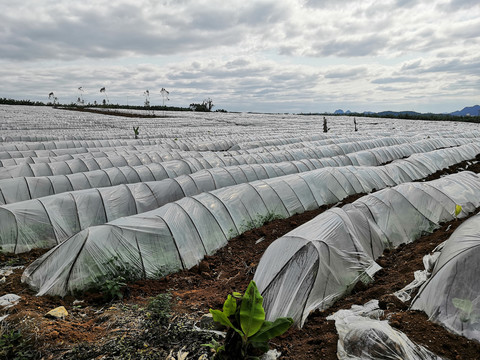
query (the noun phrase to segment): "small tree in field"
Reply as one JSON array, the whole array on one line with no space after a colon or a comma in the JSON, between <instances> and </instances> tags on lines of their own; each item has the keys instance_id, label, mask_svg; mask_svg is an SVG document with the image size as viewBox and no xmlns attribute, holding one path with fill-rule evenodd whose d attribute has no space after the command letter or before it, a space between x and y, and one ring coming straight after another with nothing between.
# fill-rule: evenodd
<instances>
[{"instance_id":1,"label":"small tree in field","mask_svg":"<svg viewBox=\"0 0 480 360\"><path fill-rule=\"evenodd\" d=\"M149 94L149 90L147 89L144 93L145 99L144 106L147 108L151 107L150 106Z\"/></svg>"},{"instance_id":2,"label":"small tree in field","mask_svg":"<svg viewBox=\"0 0 480 360\"><path fill-rule=\"evenodd\" d=\"M212 111L210 110L214 107L213 100L210 98L208 98L204 100L203 103L207 109L208 111Z\"/></svg>"},{"instance_id":3,"label":"small tree in field","mask_svg":"<svg viewBox=\"0 0 480 360\"><path fill-rule=\"evenodd\" d=\"M79 95L77 100L77 104L80 105L84 105L83 93L84 91L82 86L80 86L79 88L78 86Z\"/></svg>"},{"instance_id":4,"label":"small tree in field","mask_svg":"<svg viewBox=\"0 0 480 360\"><path fill-rule=\"evenodd\" d=\"M165 98L168 102L169 100L169 91L162 87L160 93L162 97L162 106L164 110L163 116L164 115L165 117Z\"/></svg>"},{"instance_id":5,"label":"small tree in field","mask_svg":"<svg viewBox=\"0 0 480 360\"><path fill-rule=\"evenodd\" d=\"M105 100L104 98L102 102L104 106L105 105L108 103L109 103L109 101L108 96L106 92L106 88L104 87L103 86L100 90L100 93L104 93L106 98Z\"/></svg>"},{"instance_id":6,"label":"small tree in field","mask_svg":"<svg viewBox=\"0 0 480 360\"><path fill-rule=\"evenodd\" d=\"M50 99L48 100L53 100L53 106L56 106L57 104L58 99L54 94L54 92L50 92L48 98Z\"/></svg>"}]
</instances>

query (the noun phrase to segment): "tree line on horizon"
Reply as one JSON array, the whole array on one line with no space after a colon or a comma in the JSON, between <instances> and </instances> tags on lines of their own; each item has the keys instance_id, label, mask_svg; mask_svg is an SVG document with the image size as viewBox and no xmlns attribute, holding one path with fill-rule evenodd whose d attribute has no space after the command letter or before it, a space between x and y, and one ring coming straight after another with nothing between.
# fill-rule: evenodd
<instances>
[{"instance_id":1,"label":"tree line on horizon","mask_svg":"<svg viewBox=\"0 0 480 360\"><path fill-rule=\"evenodd\" d=\"M454 121L480 123L480 116L462 116L447 114L423 113L403 112L393 113L361 113L352 112L339 115L330 113L300 113L297 115L312 116L327 116L331 117L342 116L358 117L381 118L403 119L412 120L447 121ZM160 105L156 106L151 106L148 108L152 110L185 111L210 112L214 106L212 100L208 98L201 103L193 103L186 107L180 107ZM49 106L53 106L53 103L45 103L40 101L22 100L17 100L9 98L0 98L0 104L5 105ZM85 106L93 107L118 109L122 108L129 109L144 110L146 106L134 105L106 104L89 104ZM69 107L79 107L76 103L69 104L57 104L54 106ZM217 109L216 112L228 112L225 110L221 109Z\"/></svg>"},{"instance_id":2,"label":"tree line on horizon","mask_svg":"<svg viewBox=\"0 0 480 360\"><path fill-rule=\"evenodd\" d=\"M183 107L160 105L151 106L149 102L146 101L144 106L138 105L130 105L112 104L105 102L100 104L96 103L90 103L79 106L77 103L65 104L38 101L24 100L19 100L8 98L0 98L0 104L5 105L15 105L38 106L50 106L70 108L83 107L87 106L90 107L104 108L117 109L122 108L127 109L144 110L147 108L151 110L184 111L211 112L214 106L213 101L209 98L205 99L202 103L192 103L187 107ZM225 110L221 109L217 109L216 112L228 112Z\"/></svg>"}]
</instances>

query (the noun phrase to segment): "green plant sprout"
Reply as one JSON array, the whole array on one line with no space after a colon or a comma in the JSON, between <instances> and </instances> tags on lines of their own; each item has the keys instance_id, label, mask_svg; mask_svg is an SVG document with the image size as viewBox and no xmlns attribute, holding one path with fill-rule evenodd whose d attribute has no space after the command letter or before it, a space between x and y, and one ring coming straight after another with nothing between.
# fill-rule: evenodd
<instances>
[{"instance_id":1,"label":"green plant sprout","mask_svg":"<svg viewBox=\"0 0 480 360\"><path fill-rule=\"evenodd\" d=\"M134 125L133 127L135 138L136 139L138 139L139 131L139 126L135 127Z\"/></svg>"},{"instance_id":2,"label":"green plant sprout","mask_svg":"<svg viewBox=\"0 0 480 360\"><path fill-rule=\"evenodd\" d=\"M275 337L280 335L287 331L293 323L293 319L284 317L278 318L273 322L265 320L265 311L263 307L263 298L260 294L253 279L249 284L244 295L234 292L228 296L223 305L223 311L210 309L214 321L220 323L228 328L224 346L217 343L204 345L216 350L215 359L219 360L236 359L260 359L258 357L269 350L268 342Z\"/></svg>"}]
</instances>

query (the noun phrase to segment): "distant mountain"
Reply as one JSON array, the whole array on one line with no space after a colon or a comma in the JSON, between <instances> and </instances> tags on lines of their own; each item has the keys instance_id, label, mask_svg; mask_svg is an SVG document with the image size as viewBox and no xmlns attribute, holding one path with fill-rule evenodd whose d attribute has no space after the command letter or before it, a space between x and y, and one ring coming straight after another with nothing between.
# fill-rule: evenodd
<instances>
[{"instance_id":1,"label":"distant mountain","mask_svg":"<svg viewBox=\"0 0 480 360\"><path fill-rule=\"evenodd\" d=\"M382 112L377 112L376 114L380 116L392 116L411 115L419 115L422 114L417 112L411 111L401 111L397 112L391 111L384 111Z\"/></svg>"},{"instance_id":2,"label":"distant mountain","mask_svg":"<svg viewBox=\"0 0 480 360\"><path fill-rule=\"evenodd\" d=\"M368 115L390 117L400 117L404 116L408 118L413 118L429 116L438 116L442 115L447 116L480 116L480 105L474 105L476 106L466 107L459 111L448 113L437 114L433 113L421 113L413 111L384 111L378 112L364 111L363 114ZM351 114L350 109L345 112L341 109L337 109L333 114L338 115L342 115Z\"/></svg>"},{"instance_id":3,"label":"distant mountain","mask_svg":"<svg viewBox=\"0 0 480 360\"><path fill-rule=\"evenodd\" d=\"M335 110L334 114L340 115L345 114L349 114L352 112L349 110L345 111L345 112L341 109L337 109L339 110Z\"/></svg>"},{"instance_id":4,"label":"distant mountain","mask_svg":"<svg viewBox=\"0 0 480 360\"><path fill-rule=\"evenodd\" d=\"M457 111L450 113L450 115L457 116L480 116L480 105L474 105L476 106L466 107L459 111Z\"/></svg>"}]
</instances>

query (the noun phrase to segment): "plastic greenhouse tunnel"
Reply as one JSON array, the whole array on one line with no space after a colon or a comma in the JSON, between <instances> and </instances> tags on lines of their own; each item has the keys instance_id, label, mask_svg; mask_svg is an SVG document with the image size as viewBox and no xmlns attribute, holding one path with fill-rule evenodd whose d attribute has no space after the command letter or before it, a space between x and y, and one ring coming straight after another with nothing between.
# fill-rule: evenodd
<instances>
[{"instance_id":1,"label":"plastic greenhouse tunnel","mask_svg":"<svg viewBox=\"0 0 480 360\"><path fill-rule=\"evenodd\" d=\"M320 170L243 184L203 193L176 201L142 214L121 218L106 224L85 229L57 246L36 261L25 271L23 279L41 294L64 295L75 290L85 289L101 279L115 274L115 266L137 269L138 273L148 279L197 265L206 254L211 254L227 243L230 238L252 227L259 226L263 219L273 214L277 217L285 217L329 203L334 203L366 186L363 190L368 193L368 186L379 185L365 172L341 172L337 169L333 172ZM352 273L345 269L355 269L356 276L373 265L373 259L387 247L410 241L421 232L433 229L438 222L452 217L450 207L461 204L467 212L470 199L469 193L480 193L480 180L470 172L461 173L462 185L453 176L431 185L419 183L403 185L397 190L386 189L356 201L346 215L337 216L338 209L326 212L315 221L327 218L327 223L336 228L340 226L351 232L355 219L361 223L353 229L362 234L362 238L345 237L351 241L341 248L346 250L327 251L330 257L345 260L334 267L340 271L347 284L333 285L342 289L351 284ZM271 305L276 297L277 284L283 284L280 278L292 281L298 272L311 274L312 278L308 281L293 280L296 284L313 285L313 280L318 277L317 271L305 271L296 267L295 255L300 248L313 249L315 241L301 240L295 241L296 246L281 238L270 247L259 266L261 277L257 280L262 289L270 288L264 295L272 318L287 313L302 321L304 312L284 306L279 307ZM413 193L417 199L419 193L424 194L423 201L437 201L439 205L434 211L423 214L417 210L422 202L406 196ZM310 234L321 233L336 234L324 229L326 225L308 225L296 229ZM308 269L320 269L318 257L323 253L304 250L309 256ZM296 306L308 309L314 304L325 302L316 296L305 302L295 301ZM324 289L315 291L316 295L323 292L328 298L338 294ZM448 194L451 190L466 194L467 199ZM412 215L401 219L395 216L395 210ZM350 228L339 222L338 218L351 222ZM282 269L282 276L276 275L274 269ZM432 192L441 200L434 200L428 192ZM394 208L395 201L399 201L400 209ZM289 296L296 296L294 291L288 291ZM279 259L283 259L284 265L279 267ZM449 195L437 196L443 192ZM268 260L272 253L274 260ZM290 262L288 254L294 258ZM345 252L352 256L344 257ZM291 262L292 272L288 271ZM287 296L282 292L280 298ZM414 189L404 194L409 188Z\"/></svg>"},{"instance_id":2,"label":"plastic greenhouse tunnel","mask_svg":"<svg viewBox=\"0 0 480 360\"><path fill-rule=\"evenodd\" d=\"M476 215L466 221L458 227L446 242L437 261L430 277L420 289L416 297L411 304L411 309L424 311L431 321L438 323L455 333L480 342L480 284L478 280L480 276L480 264L478 260L480 255L480 215Z\"/></svg>"},{"instance_id":3,"label":"plastic greenhouse tunnel","mask_svg":"<svg viewBox=\"0 0 480 360\"><path fill-rule=\"evenodd\" d=\"M265 252L259 264L254 278L264 298L264 304L269 320L281 316L292 316L298 324L302 325L309 313L316 309L324 309L330 306L361 279L372 277L379 267L374 261L387 248L391 248L413 241L424 233L432 231L442 222L454 219L457 204L463 207L460 217L480 206L480 179L475 173L462 172L430 182L402 184L396 187L379 191L363 197L351 204L329 210L273 242Z\"/></svg>"},{"instance_id":4,"label":"plastic greenhouse tunnel","mask_svg":"<svg viewBox=\"0 0 480 360\"><path fill-rule=\"evenodd\" d=\"M326 194L333 192L334 196L325 195L326 203L332 203L349 195L368 192L409 181L420 179L438 170L474 156L480 149L471 144L460 147L442 149L396 161L385 166L359 167L352 166L333 168L321 160L297 161L274 164L258 164L213 168L174 178L153 182L144 182L78 191L72 191L6 205L0 207L0 245L3 251L20 253L36 248L50 248L64 241L78 232L91 226L100 225L118 218L143 213L155 209L184 197L257 180L278 178L283 181L282 174L302 174L293 178L299 184L292 185L292 189L315 187L317 192ZM161 171L156 176L161 178L172 175L172 170L159 164L150 164L151 169L157 166ZM323 178L324 186L308 185L302 179L316 178ZM297 212L315 208L315 204L308 207L298 207ZM346 190L340 191L334 189L339 185ZM41 187L37 185L34 190L38 192ZM12 197L14 192L6 192Z\"/></svg>"}]
</instances>

